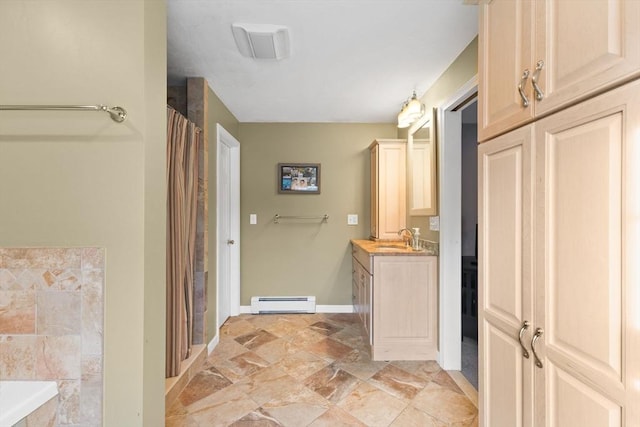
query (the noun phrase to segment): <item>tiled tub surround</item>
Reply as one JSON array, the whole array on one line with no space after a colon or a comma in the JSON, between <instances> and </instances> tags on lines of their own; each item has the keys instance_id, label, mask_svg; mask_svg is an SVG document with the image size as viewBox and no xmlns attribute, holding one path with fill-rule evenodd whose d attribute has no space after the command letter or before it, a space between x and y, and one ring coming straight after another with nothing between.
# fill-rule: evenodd
<instances>
[{"instance_id":1,"label":"tiled tub surround","mask_svg":"<svg viewBox=\"0 0 640 427\"><path fill-rule=\"evenodd\" d=\"M229 318L220 331L220 341L203 366L173 404L167 407L166 427L215 426L285 426L298 427L379 426L470 427L477 426L477 407L447 372L442 370L435 361L372 361L357 314L317 314L243 315Z\"/></svg>"},{"instance_id":2,"label":"tiled tub surround","mask_svg":"<svg viewBox=\"0 0 640 427\"><path fill-rule=\"evenodd\" d=\"M59 389L58 425L100 426L102 422L103 354L104 248L0 248L0 380L55 380Z\"/></svg>"}]
</instances>

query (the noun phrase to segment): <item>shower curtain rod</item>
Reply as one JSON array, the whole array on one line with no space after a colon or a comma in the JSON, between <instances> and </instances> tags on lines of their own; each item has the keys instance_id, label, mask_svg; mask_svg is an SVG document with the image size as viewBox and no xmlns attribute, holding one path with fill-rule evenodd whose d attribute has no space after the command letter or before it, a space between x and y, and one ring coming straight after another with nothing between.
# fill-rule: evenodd
<instances>
[{"instance_id":1,"label":"shower curtain rod","mask_svg":"<svg viewBox=\"0 0 640 427\"><path fill-rule=\"evenodd\" d=\"M117 106L110 107L103 105L0 105L0 110L19 110L23 111L32 110L39 110L43 111L47 110L68 111L104 111L110 114L112 120L119 123L123 122L127 117L127 113L124 108Z\"/></svg>"}]
</instances>

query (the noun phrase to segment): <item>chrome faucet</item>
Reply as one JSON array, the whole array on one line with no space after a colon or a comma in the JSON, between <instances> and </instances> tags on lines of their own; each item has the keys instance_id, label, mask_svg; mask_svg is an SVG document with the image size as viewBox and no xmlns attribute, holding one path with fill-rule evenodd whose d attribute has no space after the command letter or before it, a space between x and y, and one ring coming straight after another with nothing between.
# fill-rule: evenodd
<instances>
[{"instance_id":1,"label":"chrome faucet","mask_svg":"<svg viewBox=\"0 0 640 427\"><path fill-rule=\"evenodd\" d=\"M414 245L414 233L411 229L405 228L402 229L398 231L398 236L402 236L404 231L407 231L410 235L410 237L407 246L409 246L413 247Z\"/></svg>"}]
</instances>

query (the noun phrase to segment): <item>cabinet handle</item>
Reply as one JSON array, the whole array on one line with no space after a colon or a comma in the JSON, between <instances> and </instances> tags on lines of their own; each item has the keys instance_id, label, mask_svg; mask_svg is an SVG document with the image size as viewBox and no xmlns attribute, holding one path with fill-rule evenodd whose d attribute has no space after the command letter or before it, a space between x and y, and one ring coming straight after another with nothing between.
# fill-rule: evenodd
<instances>
[{"instance_id":1,"label":"cabinet handle","mask_svg":"<svg viewBox=\"0 0 640 427\"><path fill-rule=\"evenodd\" d=\"M530 325L530 324L526 319L523 323L519 333L519 342L522 349L523 355L525 358L529 358L529 353L525 347L522 341L522 338L526 330Z\"/></svg>"},{"instance_id":2,"label":"cabinet handle","mask_svg":"<svg viewBox=\"0 0 640 427\"><path fill-rule=\"evenodd\" d=\"M531 342L531 346L534 357L535 363L538 368L543 368L543 364L541 360L539 358L535 350L535 344L538 339L543 335L543 329L539 328L537 328Z\"/></svg>"},{"instance_id":3,"label":"cabinet handle","mask_svg":"<svg viewBox=\"0 0 640 427\"><path fill-rule=\"evenodd\" d=\"M529 101L524 91L524 89L525 85L530 73L528 69L525 69L521 78L521 81L517 88L522 99L522 103L523 107L527 108L529 105Z\"/></svg>"},{"instance_id":4,"label":"cabinet handle","mask_svg":"<svg viewBox=\"0 0 640 427\"><path fill-rule=\"evenodd\" d=\"M538 80L540 72L543 68L544 66L544 62L543 60L539 60L536 65L536 69L532 75L532 85L534 89L536 97L536 100L541 101L544 97L544 92L543 92L538 84Z\"/></svg>"}]
</instances>

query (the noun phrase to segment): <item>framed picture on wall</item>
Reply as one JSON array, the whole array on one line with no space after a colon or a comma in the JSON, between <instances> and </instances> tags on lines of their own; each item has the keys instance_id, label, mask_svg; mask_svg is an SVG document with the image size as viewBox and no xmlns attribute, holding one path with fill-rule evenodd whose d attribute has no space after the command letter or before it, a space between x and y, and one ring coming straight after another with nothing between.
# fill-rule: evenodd
<instances>
[{"instance_id":1,"label":"framed picture on wall","mask_svg":"<svg viewBox=\"0 0 640 427\"><path fill-rule=\"evenodd\" d=\"M283 194L320 194L320 169L321 165L318 163L278 163L278 193Z\"/></svg>"}]
</instances>

